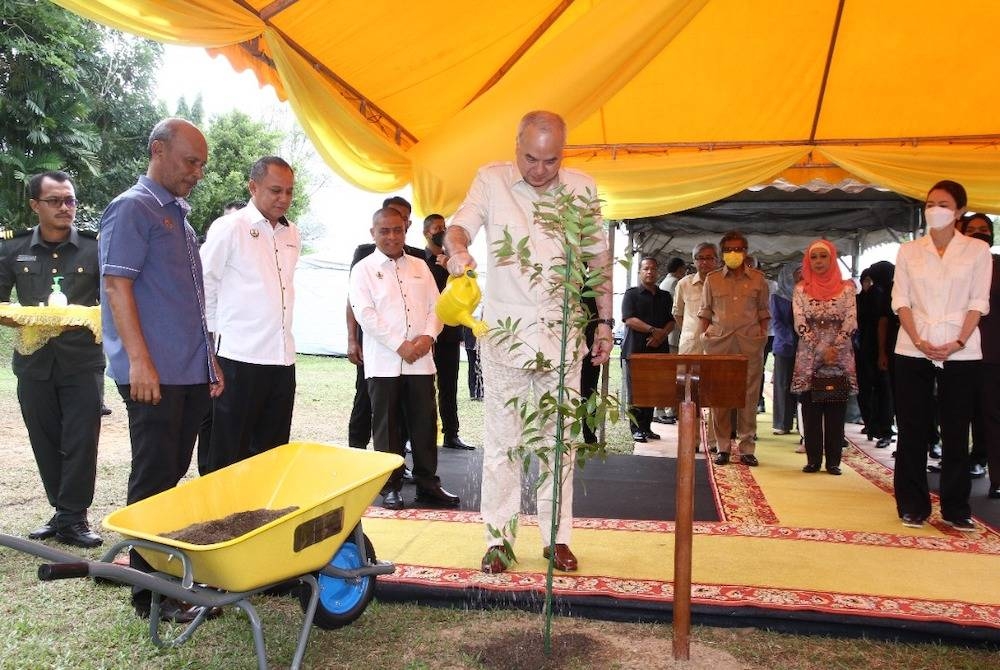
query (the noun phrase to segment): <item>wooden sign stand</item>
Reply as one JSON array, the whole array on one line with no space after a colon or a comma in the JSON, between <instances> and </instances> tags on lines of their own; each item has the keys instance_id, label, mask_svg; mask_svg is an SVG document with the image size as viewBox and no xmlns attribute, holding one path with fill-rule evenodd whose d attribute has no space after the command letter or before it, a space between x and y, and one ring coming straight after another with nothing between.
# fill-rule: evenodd
<instances>
[{"instance_id":1,"label":"wooden sign stand","mask_svg":"<svg viewBox=\"0 0 1000 670\"><path fill-rule=\"evenodd\" d=\"M678 407L678 441L674 569L673 656L674 660L690 660L691 594L695 451L698 431L698 420L701 406L725 408L740 407L745 403L748 359L741 355L696 355L634 354L628 359L631 378L631 404L640 407Z\"/></svg>"}]
</instances>

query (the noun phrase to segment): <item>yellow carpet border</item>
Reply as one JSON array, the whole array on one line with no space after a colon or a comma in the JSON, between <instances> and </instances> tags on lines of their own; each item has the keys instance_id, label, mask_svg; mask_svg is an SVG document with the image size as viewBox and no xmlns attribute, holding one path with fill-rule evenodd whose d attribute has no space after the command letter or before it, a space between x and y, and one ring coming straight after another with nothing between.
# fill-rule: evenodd
<instances>
[{"instance_id":1,"label":"yellow carpet border","mask_svg":"<svg viewBox=\"0 0 1000 670\"><path fill-rule=\"evenodd\" d=\"M956 555L1000 556L1000 533L980 520L975 533L959 533L934 516L926 529L896 533L890 531L783 526L752 469L736 462L719 468L705 458L714 497L723 522L694 522L693 529L696 536L812 542L849 547L946 552ZM943 623L1000 630L1000 605L945 598L865 593L783 586L695 582L692 587L692 604L706 606L792 612L810 612L902 621ZM539 593L545 590L545 572L517 569L498 575L487 575L472 567L448 567L413 564L420 551L407 560L401 555L394 574L380 579L388 584L460 592ZM562 598L607 598L669 607L673 600L672 581L611 575L576 575L559 573L554 576L553 593ZM371 506L364 516L377 519L482 525L482 517L476 512L417 509L393 511ZM620 533L673 534L675 524L669 521L575 518L573 528ZM843 463L883 493L892 496L892 472L853 443L844 453ZM537 516L521 515L520 526L537 526Z\"/></svg>"}]
</instances>

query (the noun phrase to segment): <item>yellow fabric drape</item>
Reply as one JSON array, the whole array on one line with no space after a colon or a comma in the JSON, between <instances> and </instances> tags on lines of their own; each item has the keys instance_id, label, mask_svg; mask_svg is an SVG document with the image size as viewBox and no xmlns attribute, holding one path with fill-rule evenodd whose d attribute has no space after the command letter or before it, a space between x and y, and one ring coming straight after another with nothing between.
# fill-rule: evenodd
<instances>
[{"instance_id":1,"label":"yellow fabric drape","mask_svg":"<svg viewBox=\"0 0 1000 670\"><path fill-rule=\"evenodd\" d=\"M365 189L380 192L398 190L411 180L410 163L401 149L393 145L387 138L371 131L370 124L361 117L356 107L351 107L329 82L317 76L312 66L272 31L266 30L265 35L292 107L302 127L328 165L347 181Z\"/></svg>"},{"instance_id":2,"label":"yellow fabric drape","mask_svg":"<svg viewBox=\"0 0 1000 670\"><path fill-rule=\"evenodd\" d=\"M634 76L672 40L697 13L707 0L665 0L654 4L640 0L618 0L600 3L551 40L529 52L492 88L453 117L442 130L424 139L409 153L413 163L413 190L417 211L453 212L463 198L478 165L513 157L517 123L524 113L533 109L548 109L561 113L570 128L589 116Z\"/></svg>"},{"instance_id":3,"label":"yellow fabric drape","mask_svg":"<svg viewBox=\"0 0 1000 670\"><path fill-rule=\"evenodd\" d=\"M803 146L786 147L761 147L708 151L677 151L661 156L630 156L623 160L601 158L588 160L580 158L570 159L563 164L581 169L595 178L602 200L604 217L611 219L635 218L648 215L652 212L663 213L679 211L709 203L760 183L800 159L810 148Z\"/></svg>"},{"instance_id":4,"label":"yellow fabric drape","mask_svg":"<svg viewBox=\"0 0 1000 670\"><path fill-rule=\"evenodd\" d=\"M933 183L949 178L962 184L969 195L969 210L994 213L1000 212L1000 146L994 143L981 145L963 144L913 146L824 146L818 149L832 161L855 175L893 190L923 200Z\"/></svg>"},{"instance_id":5,"label":"yellow fabric drape","mask_svg":"<svg viewBox=\"0 0 1000 670\"><path fill-rule=\"evenodd\" d=\"M1000 213L1000 149L993 143L864 144L878 137L996 137L997 87L986 84L998 79L1000 60L990 57L989 36L1000 10L996 3L958 3L950 17L968 33L963 49L929 52L919 29L937 6L929 0L846 3L820 112L814 117L838 1L764 0L749 5L739 0L576 0L508 70L504 60L557 5L557 0L517 5L518 19L503 23L502 48L464 46L459 60L443 41L421 42L417 59L386 41L382 19L397 10L391 0L300 0L275 9L272 29L250 9L268 4L219 0L54 0L58 5L104 24L163 42L212 48L238 67L252 67L260 81L272 83L288 100L318 152L337 173L361 188L386 193L412 181L417 211L450 214L463 198L477 166L513 157L516 123L527 110L552 109L567 118L570 145L743 144L747 148L706 151L671 150L666 155L618 152L616 159L573 157L567 160L595 176L610 218L654 215L698 205L772 178L806 150L806 136L820 141L816 151L859 178L920 198L937 178L953 178L967 186L971 209ZM321 71L330 69L404 126L415 121L421 130L413 147L401 149L384 127L363 117L356 101L336 88ZM488 23L500 10L435 0L421 6L420 16L447 36L459 35L470 22ZM351 30L350 59L322 38L333 25ZM924 82L951 81L956 96L929 96ZM470 100L503 64L505 71L488 91L459 109L456 100ZM299 45L308 44L321 67L308 63L280 34ZM392 75L420 62L419 72L405 78ZM770 140L785 146L762 148ZM445 86L451 95L434 95Z\"/></svg>"},{"instance_id":6,"label":"yellow fabric drape","mask_svg":"<svg viewBox=\"0 0 1000 670\"><path fill-rule=\"evenodd\" d=\"M235 44L260 35L264 27L263 21L233 2L220 2L216 0L187 0L183 3L172 0L52 0L57 4L79 15L111 27L161 42L179 45L213 47Z\"/></svg>"}]
</instances>

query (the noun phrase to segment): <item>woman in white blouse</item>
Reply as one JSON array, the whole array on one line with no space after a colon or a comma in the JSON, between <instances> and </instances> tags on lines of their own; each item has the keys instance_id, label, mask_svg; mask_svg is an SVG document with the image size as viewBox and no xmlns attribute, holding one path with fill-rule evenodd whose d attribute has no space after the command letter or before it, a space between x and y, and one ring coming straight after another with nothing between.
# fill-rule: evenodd
<instances>
[{"instance_id":1,"label":"woman in white blouse","mask_svg":"<svg viewBox=\"0 0 1000 670\"><path fill-rule=\"evenodd\" d=\"M976 392L977 368L982 357L978 325L980 317L988 312L992 265L988 246L979 240L963 236L956 231L955 222L966 212L967 198L965 190L958 182L944 180L933 185L924 203L928 234L899 247L892 296L892 308L898 315L901 326L895 350L895 383L898 437L894 485L897 511L905 526L920 528L932 513L926 471L928 434L927 419L939 405L942 449L940 492L942 521L959 531L975 531L969 504L970 487L968 439Z\"/></svg>"}]
</instances>

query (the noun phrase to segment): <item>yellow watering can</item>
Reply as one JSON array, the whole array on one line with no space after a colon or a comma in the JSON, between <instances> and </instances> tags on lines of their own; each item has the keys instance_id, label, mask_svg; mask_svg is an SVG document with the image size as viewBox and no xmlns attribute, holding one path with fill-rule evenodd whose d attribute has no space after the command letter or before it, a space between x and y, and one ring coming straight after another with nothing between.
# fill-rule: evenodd
<instances>
[{"instance_id":1,"label":"yellow watering can","mask_svg":"<svg viewBox=\"0 0 1000 670\"><path fill-rule=\"evenodd\" d=\"M472 314L481 301L481 293L474 270L469 269L462 275L449 277L445 288L442 292L435 307L436 314L443 324L450 326L464 325L470 328L475 336L479 338L485 335L489 329L486 323L473 317Z\"/></svg>"}]
</instances>

